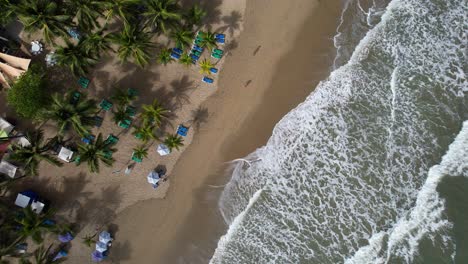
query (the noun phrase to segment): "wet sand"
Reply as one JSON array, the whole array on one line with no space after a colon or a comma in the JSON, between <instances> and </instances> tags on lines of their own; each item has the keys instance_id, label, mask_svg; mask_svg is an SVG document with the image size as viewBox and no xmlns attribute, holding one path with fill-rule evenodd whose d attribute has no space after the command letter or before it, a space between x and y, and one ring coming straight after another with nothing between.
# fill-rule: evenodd
<instances>
[{"instance_id":1,"label":"wet sand","mask_svg":"<svg viewBox=\"0 0 468 264\"><path fill-rule=\"evenodd\" d=\"M237 41L237 46L226 59L223 70L220 74L218 89L202 106L208 110L208 121L200 126L196 131L191 144L182 155L170 176L171 184L165 199L152 199L136 203L117 215L114 221L116 239L109 259L114 263L207 263L213 253L220 236L224 234L227 228L218 211L217 203L222 187L230 178L224 173L228 166L228 161L245 156L266 143L276 123L289 111L303 101L313 90L315 86L329 74L334 58L333 36L338 25L341 8L339 1L313 1L309 0L285 1L249 0L247 4L245 15L242 19L244 29Z\"/></svg>"}]
</instances>

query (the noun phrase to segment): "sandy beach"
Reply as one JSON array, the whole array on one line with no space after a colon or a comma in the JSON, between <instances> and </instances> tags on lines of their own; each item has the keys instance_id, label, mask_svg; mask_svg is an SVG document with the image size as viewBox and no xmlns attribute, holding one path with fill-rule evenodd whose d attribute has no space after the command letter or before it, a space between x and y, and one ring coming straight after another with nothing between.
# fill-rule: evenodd
<instances>
[{"instance_id":1,"label":"sandy beach","mask_svg":"<svg viewBox=\"0 0 468 264\"><path fill-rule=\"evenodd\" d=\"M164 199L153 199L136 203L119 213L112 223L115 229L116 238L110 258L113 263L207 263L213 252L220 236L225 233L227 227L222 221L217 209L217 200L222 186L228 179L225 174L229 161L246 155L265 144L275 124L290 110L304 100L320 80L324 79L329 73L334 58L333 36L339 21L340 9L339 1L313 1L303 0L291 2L280 1L250 0L247 4L242 20L244 29L237 41L236 47L226 59L219 81L219 90L210 97L201 107L208 109L208 122L201 124L200 129L196 131L192 142L178 161L171 175L171 184Z\"/></svg>"}]
</instances>

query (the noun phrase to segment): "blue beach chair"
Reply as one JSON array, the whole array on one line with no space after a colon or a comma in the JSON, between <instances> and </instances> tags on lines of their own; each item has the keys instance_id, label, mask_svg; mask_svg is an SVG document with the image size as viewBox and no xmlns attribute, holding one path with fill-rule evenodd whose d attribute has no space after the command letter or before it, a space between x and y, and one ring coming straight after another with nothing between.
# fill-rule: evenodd
<instances>
[{"instance_id":1,"label":"blue beach chair","mask_svg":"<svg viewBox=\"0 0 468 264\"><path fill-rule=\"evenodd\" d=\"M177 130L177 134L184 137L187 136L188 131L188 127L182 126L184 125L179 125Z\"/></svg>"},{"instance_id":2,"label":"blue beach chair","mask_svg":"<svg viewBox=\"0 0 468 264\"><path fill-rule=\"evenodd\" d=\"M172 51L177 54L181 55L183 52L181 49L176 47L177 48L173 48Z\"/></svg>"},{"instance_id":3,"label":"blue beach chair","mask_svg":"<svg viewBox=\"0 0 468 264\"><path fill-rule=\"evenodd\" d=\"M204 76L202 80L202 81L206 83L211 84L215 81L214 80L206 76Z\"/></svg>"},{"instance_id":4,"label":"blue beach chair","mask_svg":"<svg viewBox=\"0 0 468 264\"><path fill-rule=\"evenodd\" d=\"M211 69L210 67L210 72L214 74L217 74L218 73L218 69L213 67Z\"/></svg>"},{"instance_id":5,"label":"blue beach chair","mask_svg":"<svg viewBox=\"0 0 468 264\"><path fill-rule=\"evenodd\" d=\"M174 52L172 52L170 56L172 56L170 57L176 60L180 59L181 55Z\"/></svg>"}]
</instances>

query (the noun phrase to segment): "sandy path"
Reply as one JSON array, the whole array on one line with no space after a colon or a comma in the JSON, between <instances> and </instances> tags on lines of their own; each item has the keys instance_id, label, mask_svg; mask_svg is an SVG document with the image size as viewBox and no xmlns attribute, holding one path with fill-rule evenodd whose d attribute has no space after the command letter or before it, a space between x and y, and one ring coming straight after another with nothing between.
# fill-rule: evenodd
<instances>
[{"instance_id":1,"label":"sandy path","mask_svg":"<svg viewBox=\"0 0 468 264\"><path fill-rule=\"evenodd\" d=\"M317 1L305 0L287 1L249 0L244 18L244 30L238 41L238 46L227 59L220 77L219 89L204 105L209 111L209 121L196 132L192 143L183 154L171 176L171 184L168 194L164 200L156 199L140 202L128 208L118 215L114 222L117 228L116 238L110 258L115 263L206 263L213 251L220 234L224 233L226 227L219 220L216 207L217 193L206 186L225 181L222 172L225 168L225 162L246 155L266 143L274 126L284 114L301 102L313 89L319 81L328 75L334 53L332 38L337 26L340 9L338 1Z\"/></svg>"}]
</instances>

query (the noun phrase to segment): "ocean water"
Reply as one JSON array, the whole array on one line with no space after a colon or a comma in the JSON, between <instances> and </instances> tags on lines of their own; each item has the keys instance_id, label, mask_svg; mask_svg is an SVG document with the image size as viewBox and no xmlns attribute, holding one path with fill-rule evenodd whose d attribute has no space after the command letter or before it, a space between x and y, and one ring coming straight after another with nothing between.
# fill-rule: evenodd
<instances>
[{"instance_id":1,"label":"ocean water","mask_svg":"<svg viewBox=\"0 0 468 264\"><path fill-rule=\"evenodd\" d=\"M210 263L345 263L350 264L373 263L468 263L468 107L467 54L468 4L459 0L419 0L367 1L351 0L346 4L335 41L337 56L334 70L303 103L286 115L276 126L267 144L238 163L219 201L220 210L229 227L226 234L221 237Z\"/></svg>"}]
</instances>

